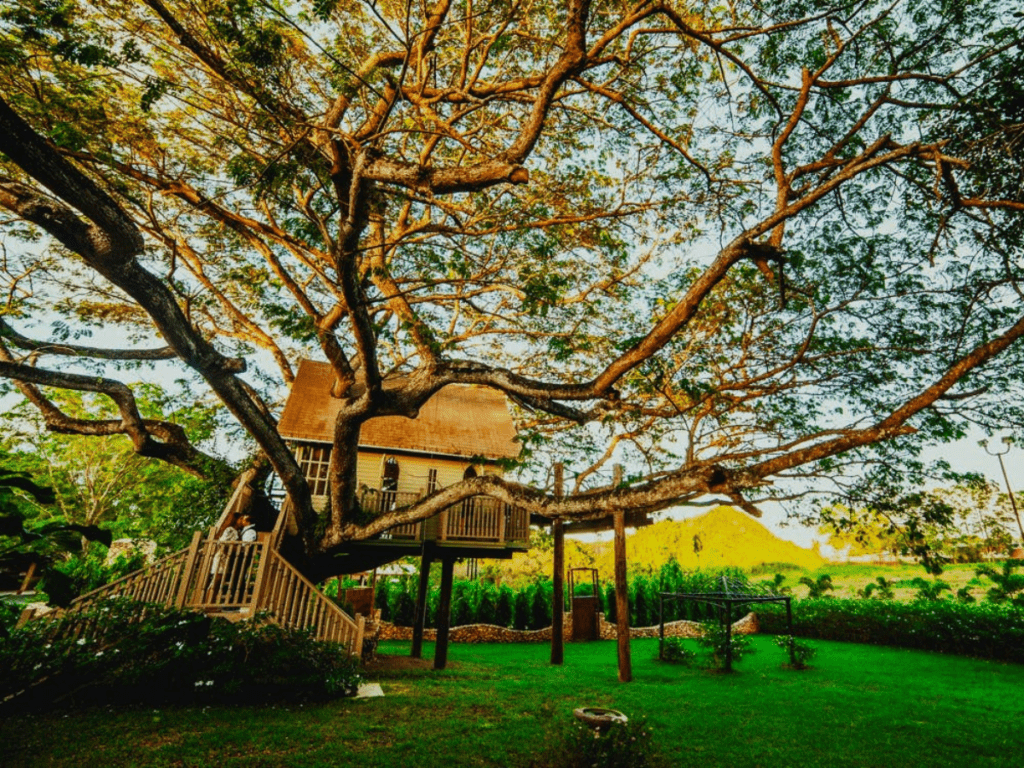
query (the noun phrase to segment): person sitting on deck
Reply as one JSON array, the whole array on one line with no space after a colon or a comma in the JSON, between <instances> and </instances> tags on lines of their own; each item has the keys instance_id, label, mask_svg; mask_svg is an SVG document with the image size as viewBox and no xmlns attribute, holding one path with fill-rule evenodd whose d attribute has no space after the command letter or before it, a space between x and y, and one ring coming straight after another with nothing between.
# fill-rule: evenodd
<instances>
[{"instance_id":1,"label":"person sitting on deck","mask_svg":"<svg viewBox=\"0 0 1024 768\"><path fill-rule=\"evenodd\" d=\"M207 598L208 602L216 593L223 578L224 567L222 563L222 553L218 551L214 553L211 565L207 591ZM219 542L232 542L239 541L240 537L239 529L236 526L240 525L241 521L235 518L229 518L218 539Z\"/></svg>"},{"instance_id":2,"label":"person sitting on deck","mask_svg":"<svg viewBox=\"0 0 1024 768\"><path fill-rule=\"evenodd\" d=\"M240 540L244 542L256 542L258 537L256 527L251 516L247 514L242 514L239 519L239 523L241 527Z\"/></svg>"}]
</instances>

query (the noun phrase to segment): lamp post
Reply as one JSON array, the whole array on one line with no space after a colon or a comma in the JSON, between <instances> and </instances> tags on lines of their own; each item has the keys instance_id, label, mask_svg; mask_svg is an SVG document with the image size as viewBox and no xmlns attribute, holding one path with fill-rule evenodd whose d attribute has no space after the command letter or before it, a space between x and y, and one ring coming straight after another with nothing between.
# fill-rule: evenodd
<instances>
[{"instance_id":1,"label":"lamp post","mask_svg":"<svg viewBox=\"0 0 1024 768\"><path fill-rule=\"evenodd\" d=\"M1010 484L1002 457L1009 452L1012 445L1013 439L1009 436L1001 438L1006 447L1004 450L995 452L988 449L988 440L983 440L979 441L979 445L984 448L987 453L998 458L1001 469L1013 512L1016 519L1021 536L1021 542L1024 543L1024 525L1022 525L1021 518L1017 508L1014 495Z\"/></svg>"}]
</instances>

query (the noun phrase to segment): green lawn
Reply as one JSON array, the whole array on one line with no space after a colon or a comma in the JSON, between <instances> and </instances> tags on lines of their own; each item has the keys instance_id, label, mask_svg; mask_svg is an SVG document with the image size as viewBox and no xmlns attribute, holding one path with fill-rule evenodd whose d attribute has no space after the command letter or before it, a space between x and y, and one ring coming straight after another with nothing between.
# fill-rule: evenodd
<instances>
[{"instance_id":1,"label":"green lawn","mask_svg":"<svg viewBox=\"0 0 1024 768\"><path fill-rule=\"evenodd\" d=\"M551 668L546 645L452 646L450 668L441 674L420 669L376 674L386 698L303 706L111 709L7 719L0 724L0 764L7 766L67 765L356 766L423 768L467 766L514 766L543 745L556 725L569 720L573 706L611 706L633 717L646 716L655 730L656 743L680 766L829 766L951 766L1021 766L1024 748L1024 667L904 650L821 642L814 669L800 673L780 668L782 653L765 637L755 637L753 653L729 676L655 662L656 641L633 642L634 683L617 683L614 642L567 645L565 666ZM405 651L408 644L386 643L380 650L393 655Z\"/></svg>"}]
</instances>

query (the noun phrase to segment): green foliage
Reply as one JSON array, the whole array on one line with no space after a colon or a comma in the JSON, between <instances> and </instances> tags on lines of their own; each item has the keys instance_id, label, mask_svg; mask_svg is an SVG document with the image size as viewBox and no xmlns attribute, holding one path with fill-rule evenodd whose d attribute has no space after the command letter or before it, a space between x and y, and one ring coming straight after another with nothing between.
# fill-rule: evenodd
<instances>
[{"instance_id":1,"label":"green foliage","mask_svg":"<svg viewBox=\"0 0 1024 768\"><path fill-rule=\"evenodd\" d=\"M808 663L817 653L817 649L808 643L802 642L791 636L781 635L775 637L774 641L777 646L785 651L789 660L789 665L794 669L803 670L808 668Z\"/></svg>"},{"instance_id":2,"label":"green foliage","mask_svg":"<svg viewBox=\"0 0 1024 768\"><path fill-rule=\"evenodd\" d=\"M138 552L129 556L121 555L108 566L104 565L102 556L95 553L75 555L56 563L43 577L38 587L49 596L51 602L57 605L66 605L73 599L118 579L142 567L145 563L145 555Z\"/></svg>"},{"instance_id":3,"label":"green foliage","mask_svg":"<svg viewBox=\"0 0 1024 768\"><path fill-rule=\"evenodd\" d=\"M475 623L476 615L475 599L477 590L477 583L459 580L454 582L452 591L450 611L450 626L462 626Z\"/></svg>"},{"instance_id":4,"label":"green foliage","mask_svg":"<svg viewBox=\"0 0 1024 768\"><path fill-rule=\"evenodd\" d=\"M52 490L49 500L31 500L23 508L26 525L31 529L62 527L95 538L86 532L103 530L108 538L148 538L173 551L187 545L194 531L212 524L223 508L230 490L230 474L223 466L210 466L208 478L202 479L159 460L141 457L134 452L131 442L123 435L88 437L48 432L33 407L24 401L3 414L1 444L4 466L39 478L45 477ZM176 422L196 443L211 438L218 425L218 409L191 402L180 403L154 386L137 387L138 406L145 417ZM68 415L78 418L110 417L117 413L106 398L76 393L59 393L54 400Z\"/></svg>"},{"instance_id":5,"label":"green foliage","mask_svg":"<svg viewBox=\"0 0 1024 768\"><path fill-rule=\"evenodd\" d=\"M13 600L4 599L0 601L0 637L6 637L14 627L24 607L21 603Z\"/></svg>"},{"instance_id":6,"label":"green foliage","mask_svg":"<svg viewBox=\"0 0 1024 768\"><path fill-rule=\"evenodd\" d=\"M402 583L389 592L388 601L391 608L391 621L398 626L411 627L415 617L415 597L407 584Z\"/></svg>"},{"instance_id":7,"label":"green foliage","mask_svg":"<svg viewBox=\"0 0 1024 768\"><path fill-rule=\"evenodd\" d=\"M630 620L631 626L640 627L650 626L657 621L651 617L656 615L657 607L652 604L648 581L644 576L637 576L629 584L631 616Z\"/></svg>"},{"instance_id":8,"label":"green foliage","mask_svg":"<svg viewBox=\"0 0 1024 768\"><path fill-rule=\"evenodd\" d=\"M799 579L799 583L808 586L808 598L813 599L827 597L826 593L834 589L831 576L827 574L822 574L816 580L806 576Z\"/></svg>"},{"instance_id":9,"label":"green foliage","mask_svg":"<svg viewBox=\"0 0 1024 768\"><path fill-rule=\"evenodd\" d=\"M479 590L479 599L476 608L475 623L494 625L500 625L497 619L497 591L493 584L481 584Z\"/></svg>"},{"instance_id":10,"label":"green foliage","mask_svg":"<svg viewBox=\"0 0 1024 768\"><path fill-rule=\"evenodd\" d=\"M259 616L249 621L233 623L194 612L184 612L117 599L104 601L88 611L52 620L38 619L0 640L0 664L7 672L0 684L0 698L24 690L18 703L44 704L73 694L77 700L171 702L253 701L263 699L319 699L352 694L361 679L357 660L338 644L316 642L307 633L283 629Z\"/></svg>"},{"instance_id":11,"label":"green foliage","mask_svg":"<svg viewBox=\"0 0 1024 768\"><path fill-rule=\"evenodd\" d=\"M495 624L502 627L511 627L513 622L515 606L515 594L509 586L503 585L498 591L495 612Z\"/></svg>"},{"instance_id":12,"label":"green foliage","mask_svg":"<svg viewBox=\"0 0 1024 768\"><path fill-rule=\"evenodd\" d=\"M573 722L548 740L549 744L540 755L526 764L531 768L659 768L670 765L656 750L653 743L653 731L644 718L636 718L624 723L614 723L604 733L589 728L578 722Z\"/></svg>"},{"instance_id":13,"label":"green foliage","mask_svg":"<svg viewBox=\"0 0 1024 768\"><path fill-rule=\"evenodd\" d=\"M530 590L530 622L529 629L539 629L551 626L552 620L552 586L550 581L537 581Z\"/></svg>"},{"instance_id":14,"label":"green foliage","mask_svg":"<svg viewBox=\"0 0 1024 768\"><path fill-rule=\"evenodd\" d=\"M894 598L893 586L896 583L881 576L877 576L874 583L868 583L864 588L857 591L858 596L864 599L868 599L875 598L879 599L890 600Z\"/></svg>"},{"instance_id":15,"label":"green foliage","mask_svg":"<svg viewBox=\"0 0 1024 768\"><path fill-rule=\"evenodd\" d=\"M1016 573L1017 569L1024 564L1024 560L1006 559L998 570L990 566L979 567L975 572L980 576L986 576L996 584L987 591L988 600L995 603L1008 603L1024 608L1024 573Z\"/></svg>"},{"instance_id":16,"label":"green foliage","mask_svg":"<svg viewBox=\"0 0 1024 768\"><path fill-rule=\"evenodd\" d=\"M972 603L976 602L976 598L971 593L971 587L965 586L959 589L958 589L955 595L957 601L964 603Z\"/></svg>"},{"instance_id":17,"label":"green foliage","mask_svg":"<svg viewBox=\"0 0 1024 768\"><path fill-rule=\"evenodd\" d=\"M515 600L515 610L513 627L518 630L525 630L531 628L531 607L530 592L527 590L521 590L516 593Z\"/></svg>"},{"instance_id":18,"label":"green foliage","mask_svg":"<svg viewBox=\"0 0 1024 768\"><path fill-rule=\"evenodd\" d=\"M603 608L605 615L605 619L609 622L614 624L617 620L617 614L616 591L613 584L609 583L605 587L603 595Z\"/></svg>"},{"instance_id":19,"label":"green foliage","mask_svg":"<svg viewBox=\"0 0 1024 768\"><path fill-rule=\"evenodd\" d=\"M902 603L893 601L819 599L794 601L793 606L793 634L800 637L895 646L1024 663L1024 612L1014 606L989 603L968 604L952 601L917 601ZM783 606L764 604L757 609L762 632L783 635L786 631L786 614Z\"/></svg>"},{"instance_id":20,"label":"green foliage","mask_svg":"<svg viewBox=\"0 0 1024 768\"><path fill-rule=\"evenodd\" d=\"M663 640L660 651L660 660L685 666L690 666L696 658L697 653L685 647L683 639L678 637L670 637Z\"/></svg>"},{"instance_id":21,"label":"green foliage","mask_svg":"<svg viewBox=\"0 0 1024 768\"><path fill-rule=\"evenodd\" d=\"M912 580L911 584L918 589L914 599L920 601L934 601L941 600L944 592L951 591L950 585L944 581L937 579L930 581L919 577Z\"/></svg>"},{"instance_id":22,"label":"green foliage","mask_svg":"<svg viewBox=\"0 0 1024 768\"><path fill-rule=\"evenodd\" d=\"M725 669L727 651L731 650L731 658L732 664L738 662L746 655L754 651L748 636L728 631L721 621L710 620L703 623L702 633L697 642L709 652L708 661L710 667L716 669Z\"/></svg>"}]
</instances>

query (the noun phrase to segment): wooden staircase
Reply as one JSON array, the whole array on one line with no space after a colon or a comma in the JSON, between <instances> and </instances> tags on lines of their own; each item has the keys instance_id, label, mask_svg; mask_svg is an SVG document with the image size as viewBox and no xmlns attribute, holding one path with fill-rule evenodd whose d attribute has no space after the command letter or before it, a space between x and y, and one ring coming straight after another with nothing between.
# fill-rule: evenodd
<instances>
[{"instance_id":1,"label":"wooden staircase","mask_svg":"<svg viewBox=\"0 0 1024 768\"><path fill-rule=\"evenodd\" d=\"M362 654L365 617L352 618L321 592L278 553L287 515L283 512L278 515L273 531L259 534L256 542L218 541L215 536L219 523L206 536L196 531L189 547L164 557L143 568L74 600L64 613L71 614L88 610L106 598L121 597L143 604L198 610L234 621L250 618L260 612L267 612L271 621L285 628L309 631L316 640L341 643L354 655ZM222 518L226 520L242 501L236 491Z\"/></svg>"}]
</instances>

